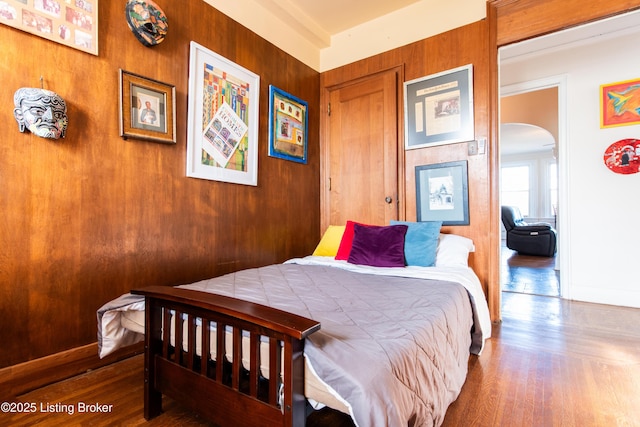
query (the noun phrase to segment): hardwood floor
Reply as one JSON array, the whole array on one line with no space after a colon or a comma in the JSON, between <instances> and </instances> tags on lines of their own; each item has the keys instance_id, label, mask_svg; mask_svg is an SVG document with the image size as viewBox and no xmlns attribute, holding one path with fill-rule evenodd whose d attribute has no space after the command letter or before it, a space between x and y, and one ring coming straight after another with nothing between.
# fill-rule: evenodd
<instances>
[{"instance_id":1,"label":"hardwood floor","mask_svg":"<svg viewBox=\"0 0 640 427\"><path fill-rule=\"evenodd\" d=\"M561 296L560 288L559 270L556 270L557 255L554 257L548 257L521 255L503 245L501 251L501 267L500 271L501 287L502 291L524 293L537 295L554 296Z\"/></svg>"},{"instance_id":2,"label":"hardwood floor","mask_svg":"<svg viewBox=\"0 0 640 427\"><path fill-rule=\"evenodd\" d=\"M481 356L470 357L468 377L459 398L449 407L443 426L640 426L640 327L640 310L568 301L558 298L503 292L503 323L494 327L493 335ZM78 425L85 426L141 425L156 426L213 426L169 399L164 400L165 413L148 423L143 419L143 357L137 356L118 363L42 388L18 397L13 402L35 403L35 413L12 414L0 413L0 425L23 426L35 425L58 426ZM309 423L314 426L345 426L351 424L349 420L327 412L314 414ZM105 409L107 412L79 413L82 404L96 404L107 405L88 409Z\"/></svg>"},{"instance_id":3,"label":"hardwood floor","mask_svg":"<svg viewBox=\"0 0 640 427\"><path fill-rule=\"evenodd\" d=\"M96 370L34 391L18 397L15 402L37 405L33 413L12 414L0 413L0 425L23 426L40 425L53 426L135 426L139 425L152 426L214 426L200 418L197 414L192 413L166 397L162 400L165 413L148 423L143 416L143 376L144 362L141 354L120 362ZM82 404L93 405L108 405L93 409L104 409L104 412L80 412Z\"/></svg>"},{"instance_id":4,"label":"hardwood floor","mask_svg":"<svg viewBox=\"0 0 640 427\"><path fill-rule=\"evenodd\" d=\"M470 359L468 378L458 399L449 407L444 426L640 426L640 331L636 326L640 320L640 309L625 308L569 301L563 299L503 292L503 323L495 326L493 336L482 355Z\"/></svg>"}]
</instances>

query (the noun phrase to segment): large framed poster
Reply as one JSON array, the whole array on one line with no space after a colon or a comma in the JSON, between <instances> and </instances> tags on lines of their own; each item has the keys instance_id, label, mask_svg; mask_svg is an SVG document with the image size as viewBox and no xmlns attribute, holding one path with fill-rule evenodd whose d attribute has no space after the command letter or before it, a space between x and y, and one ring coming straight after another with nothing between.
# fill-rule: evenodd
<instances>
[{"instance_id":1,"label":"large framed poster","mask_svg":"<svg viewBox=\"0 0 640 427\"><path fill-rule=\"evenodd\" d=\"M192 41L190 51L187 154L187 176L197 178L257 186L257 181L259 103L260 80L259 76L212 51Z\"/></svg>"},{"instance_id":2,"label":"large framed poster","mask_svg":"<svg viewBox=\"0 0 640 427\"><path fill-rule=\"evenodd\" d=\"M471 64L461 67L409 81L404 83L405 117L405 149L410 149L469 141L474 139L473 77Z\"/></svg>"},{"instance_id":3,"label":"large framed poster","mask_svg":"<svg viewBox=\"0 0 640 427\"><path fill-rule=\"evenodd\" d=\"M98 56L98 0L0 0L0 23L13 27L44 38Z\"/></svg>"}]
</instances>

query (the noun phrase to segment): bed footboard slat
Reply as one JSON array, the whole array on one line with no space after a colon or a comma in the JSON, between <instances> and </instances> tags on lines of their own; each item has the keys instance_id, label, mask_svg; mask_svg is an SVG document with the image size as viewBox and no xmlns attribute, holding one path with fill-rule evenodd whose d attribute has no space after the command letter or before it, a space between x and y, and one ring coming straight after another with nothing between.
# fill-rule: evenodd
<instances>
[{"instance_id":1,"label":"bed footboard slat","mask_svg":"<svg viewBox=\"0 0 640 427\"><path fill-rule=\"evenodd\" d=\"M232 337L233 345L232 378L232 386L234 390L239 390L240 386L240 376L242 361L242 331L238 328L234 326Z\"/></svg>"},{"instance_id":2,"label":"bed footboard slat","mask_svg":"<svg viewBox=\"0 0 640 427\"><path fill-rule=\"evenodd\" d=\"M131 292L145 296L146 303L145 366L145 418L150 419L161 413L161 398L164 393L222 425L263 426L304 426L305 414L303 349L305 337L321 328L320 324L310 319L264 306L209 293L169 287L152 287ZM261 373L261 346L268 346L269 361L268 380ZM215 357L210 357L212 340L215 344ZM260 387L263 380L269 382L266 388ZM243 349L243 340L248 340L248 348ZM215 327L215 338L210 337Z\"/></svg>"},{"instance_id":3,"label":"bed footboard slat","mask_svg":"<svg viewBox=\"0 0 640 427\"><path fill-rule=\"evenodd\" d=\"M180 364L183 363L183 317L183 313L179 310L175 310L175 313L173 317L174 335L175 338L174 343L174 355L176 363Z\"/></svg>"},{"instance_id":4,"label":"bed footboard slat","mask_svg":"<svg viewBox=\"0 0 640 427\"><path fill-rule=\"evenodd\" d=\"M219 355L224 354L225 344L225 331L227 325L223 324L218 320L216 323L216 360L221 360ZM216 363L216 369L215 380L222 384L223 381L223 363Z\"/></svg>"},{"instance_id":5,"label":"bed footboard slat","mask_svg":"<svg viewBox=\"0 0 640 427\"><path fill-rule=\"evenodd\" d=\"M211 322L206 318L202 318L201 338L202 346L200 365L200 374L207 377L209 363L210 351L206 351L210 348L210 344Z\"/></svg>"},{"instance_id":6,"label":"bed footboard slat","mask_svg":"<svg viewBox=\"0 0 640 427\"><path fill-rule=\"evenodd\" d=\"M258 394L260 371L260 359L259 355L260 335L259 335L251 331L249 339L250 351L249 358L250 362L249 375L249 394L254 397L258 398Z\"/></svg>"},{"instance_id":7,"label":"bed footboard slat","mask_svg":"<svg viewBox=\"0 0 640 427\"><path fill-rule=\"evenodd\" d=\"M169 350L171 346L170 334L171 328L171 321L172 317L169 308L162 308L162 312L163 326L162 330L165 335L161 337L162 341L162 353L164 358L169 358Z\"/></svg>"},{"instance_id":8,"label":"bed footboard slat","mask_svg":"<svg viewBox=\"0 0 640 427\"><path fill-rule=\"evenodd\" d=\"M270 338L269 353L269 378L280 378L281 360L280 358L281 352L280 342L274 338ZM276 405L278 401L278 393L279 381L269 381L269 404Z\"/></svg>"},{"instance_id":9,"label":"bed footboard slat","mask_svg":"<svg viewBox=\"0 0 640 427\"><path fill-rule=\"evenodd\" d=\"M194 364L194 360L196 356L196 340L194 339L196 330L196 317L188 314L186 319L187 325L187 345L186 358L185 363L187 368L193 369Z\"/></svg>"}]
</instances>

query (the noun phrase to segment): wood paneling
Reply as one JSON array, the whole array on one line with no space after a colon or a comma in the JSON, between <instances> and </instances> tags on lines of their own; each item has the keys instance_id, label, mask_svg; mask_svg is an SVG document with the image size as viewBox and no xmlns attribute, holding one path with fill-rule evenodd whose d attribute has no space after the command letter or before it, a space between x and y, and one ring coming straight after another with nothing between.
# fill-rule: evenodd
<instances>
[{"instance_id":1,"label":"wood paneling","mask_svg":"<svg viewBox=\"0 0 640 427\"><path fill-rule=\"evenodd\" d=\"M321 74L322 102L324 106L327 95L327 88L393 67L404 67L404 81L410 80L468 64L473 64L474 88L475 137L488 137L489 94L489 69L488 26L486 21L481 21L424 40L347 65ZM416 220L415 166L460 160L467 160L469 169L469 196L470 226L445 227L444 231L468 236L476 241L476 252L471 255L470 261L481 280L487 293L488 287L490 245L488 238L490 231L488 225L492 220L490 205L487 201L491 199L489 176L489 160L487 155L468 156L467 143L461 143L404 151L400 163L403 168L404 192L400 196L403 200L404 211L400 211L400 216L409 220ZM404 127L402 104L399 109L399 129ZM321 118L321 129L324 129L325 114Z\"/></svg>"},{"instance_id":2,"label":"wood paneling","mask_svg":"<svg viewBox=\"0 0 640 427\"><path fill-rule=\"evenodd\" d=\"M319 155L320 111L326 103L320 101L320 89L395 66L405 67L405 81L473 62L476 136L489 136L497 126L497 66L492 45L502 45L640 7L637 0L588 1L568 0L498 0L489 2L488 19L327 72L319 74L199 0L163 4L171 28L165 42L150 49L143 46L129 33L119 2L102 1L99 5L99 57L87 54L0 24L1 117L5 125L0 130L0 213L0 314L6 327L0 328L0 368L95 342L95 310L106 301L134 287L156 284L177 284L309 253L318 241L320 226ZM191 39L261 75L260 131L258 188L185 178L188 59ZM497 163L491 153L498 141L491 135L488 155L467 157L465 143L406 152L404 214L408 220L415 217L413 165L468 158L470 177L471 226L448 229L474 238L478 250L470 258L489 294L493 315L499 310L498 281L499 246L491 243L497 196L495 174ZM176 85L178 144L166 145L132 140L124 141L118 136L118 68ZM267 157L267 96L270 83L309 102L309 165L303 165ZM60 94L67 102L70 123L66 139L55 142L20 133L13 117L13 94L18 87L39 86L42 75L44 87Z\"/></svg>"},{"instance_id":3,"label":"wood paneling","mask_svg":"<svg viewBox=\"0 0 640 427\"><path fill-rule=\"evenodd\" d=\"M145 352L142 341L131 346L121 349L99 360L97 343L90 344L37 359L0 369L0 400L8 400L13 397L50 384L84 373L88 370L95 369L110 364L127 357Z\"/></svg>"},{"instance_id":4,"label":"wood paneling","mask_svg":"<svg viewBox=\"0 0 640 427\"><path fill-rule=\"evenodd\" d=\"M321 78L321 104L326 106L327 88L395 66L404 66L404 81L413 79L471 63L474 67L474 106L476 138L488 137L488 151L486 155L468 156L465 143L406 151L400 162L405 171L404 212L399 213L409 220L415 220L415 166L458 160L469 160L469 181L470 226L445 227L444 231L468 236L474 240L477 251L470 256L470 263L480 278L488 298L492 320L500 321L499 257L500 241L498 167L498 76L497 47L513 42L552 32L640 7L638 0L615 0L610 2L569 0L488 0L487 5L487 19L322 73ZM320 141L324 142L324 114L321 114ZM399 122L403 128L402 108L399 108Z\"/></svg>"},{"instance_id":5,"label":"wood paneling","mask_svg":"<svg viewBox=\"0 0 640 427\"><path fill-rule=\"evenodd\" d=\"M96 308L134 287L185 283L235 270L273 263L311 253L319 239L319 74L200 0L163 3L170 24L166 41L150 49L139 43L128 29L121 2L103 1L99 3L99 56L90 55L0 24L1 112L4 125L0 130L0 213L0 314L4 326L0 330L0 368L96 342ZM189 42L195 41L260 75L259 166L257 187L185 178L186 150ZM165 145L118 137L118 72L119 68L176 86L177 145ZM272 84L309 102L309 163L305 165L268 157L268 86ZM65 140L54 141L19 132L13 116L13 92L23 86L39 87L42 75L44 87L60 94L68 104L69 125Z\"/></svg>"},{"instance_id":6,"label":"wood paneling","mask_svg":"<svg viewBox=\"0 0 640 427\"><path fill-rule=\"evenodd\" d=\"M640 7L638 0L614 0L606 1L592 0L588 1L580 0L489 0L490 6L497 8L497 42L500 46L564 29L636 9Z\"/></svg>"}]
</instances>

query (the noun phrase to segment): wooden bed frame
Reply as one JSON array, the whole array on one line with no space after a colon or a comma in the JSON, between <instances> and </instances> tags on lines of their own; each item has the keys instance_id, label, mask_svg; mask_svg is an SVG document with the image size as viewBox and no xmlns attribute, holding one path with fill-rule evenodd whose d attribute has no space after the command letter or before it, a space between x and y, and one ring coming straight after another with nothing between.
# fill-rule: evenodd
<instances>
[{"instance_id":1,"label":"wooden bed frame","mask_svg":"<svg viewBox=\"0 0 640 427\"><path fill-rule=\"evenodd\" d=\"M156 286L132 291L132 293L145 296L145 362L144 385L144 416L148 421L162 412L162 395L164 394L221 425L264 426L301 426L305 424L306 403L304 395L304 361L303 354L305 337L320 329L320 323L313 320L262 305L210 293L165 286ZM217 355L225 346L225 332L232 328L233 340L233 360L212 360L209 352L211 327L215 327ZM269 382L260 376L260 346L269 345ZM242 344L243 334L250 344L250 366L246 370L242 365ZM196 354L196 323L202 324L199 336L203 355ZM175 347L170 344L171 321L175 328ZM178 344L187 338L187 350ZM186 321L187 336L182 336ZM260 337L268 337L268 345L264 339Z\"/></svg>"}]
</instances>

